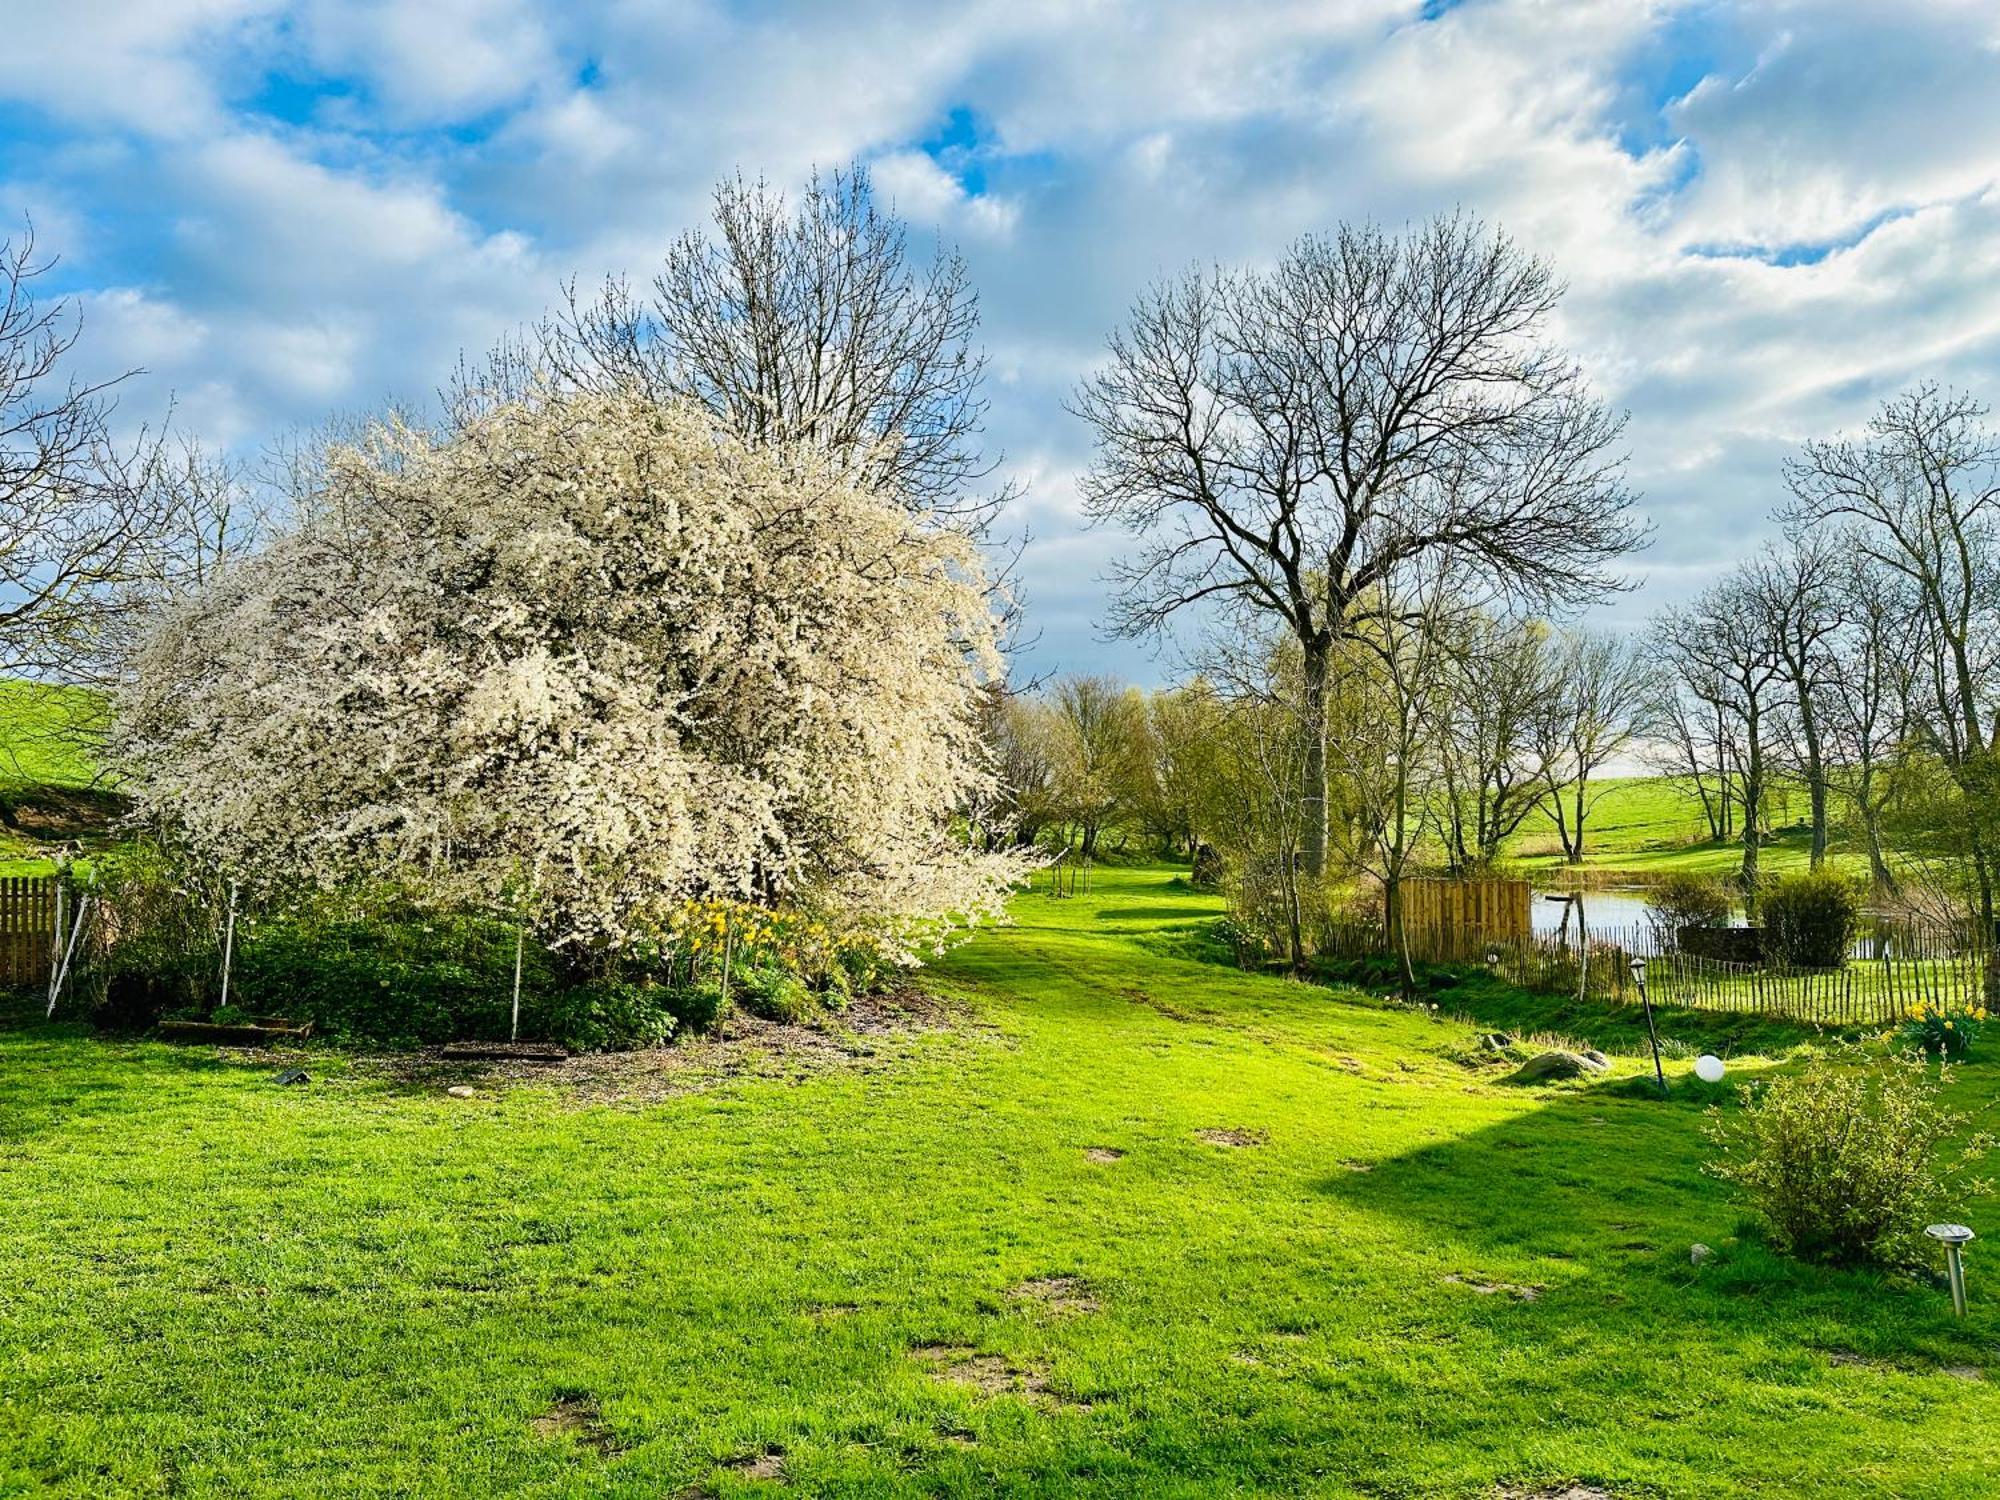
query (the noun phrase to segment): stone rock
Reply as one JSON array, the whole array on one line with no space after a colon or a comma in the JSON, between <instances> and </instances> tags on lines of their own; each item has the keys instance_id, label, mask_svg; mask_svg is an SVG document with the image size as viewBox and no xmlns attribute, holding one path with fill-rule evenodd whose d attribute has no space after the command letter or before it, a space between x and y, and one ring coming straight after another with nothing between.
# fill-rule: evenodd
<instances>
[{"instance_id":1,"label":"stone rock","mask_svg":"<svg viewBox=\"0 0 2000 1500\"><path fill-rule=\"evenodd\" d=\"M1600 1051L1595 1049L1587 1049L1580 1054L1581 1059L1596 1071L1608 1071L1610 1064L1608 1057Z\"/></svg>"},{"instance_id":2,"label":"stone rock","mask_svg":"<svg viewBox=\"0 0 2000 1500\"><path fill-rule=\"evenodd\" d=\"M1712 1257L1714 1253L1710 1247L1705 1244L1697 1242L1691 1246L1689 1259L1692 1265L1699 1266Z\"/></svg>"},{"instance_id":3,"label":"stone rock","mask_svg":"<svg viewBox=\"0 0 2000 1500\"><path fill-rule=\"evenodd\" d=\"M475 1091L470 1085L453 1085L448 1088L446 1092L451 1097L463 1099L475 1097Z\"/></svg>"},{"instance_id":4,"label":"stone rock","mask_svg":"<svg viewBox=\"0 0 2000 1500\"><path fill-rule=\"evenodd\" d=\"M1530 1059L1509 1076L1508 1081L1518 1083L1544 1082L1576 1078L1592 1073L1605 1071L1603 1065L1591 1062L1578 1054L1562 1050L1550 1050Z\"/></svg>"},{"instance_id":5,"label":"stone rock","mask_svg":"<svg viewBox=\"0 0 2000 1500\"><path fill-rule=\"evenodd\" d=\"M1485 1049L1496 1052L1504 1051L1515 1044L1515 1038L1505 1032L1494 1032L1481 1035L1479 1044Z\"/></svg>"},{"instance_id":6,"label":"stone rock","mask_svg":"<svg viewBox=\"0 0 2000 1500\"><path fill-rule=\"evenodd\" d=\"M302 1068L292 1067L283 1070L276 1074L273 1081L278 1084L287 1086L308 1084L310 1080L309 1075Z\"/></svg>"}]
</instances>

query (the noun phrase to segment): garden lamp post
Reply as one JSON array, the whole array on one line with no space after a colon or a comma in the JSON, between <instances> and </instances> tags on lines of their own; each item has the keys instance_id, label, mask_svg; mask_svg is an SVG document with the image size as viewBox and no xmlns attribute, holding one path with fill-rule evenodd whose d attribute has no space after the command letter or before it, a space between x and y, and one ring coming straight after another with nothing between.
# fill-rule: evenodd
<instances>
[{"instance_id":1,"label":"garden lamp post","mask_svg":"<svg viewBox=\"0 0 2000 1500\"><path fill-rule=\"evenodd\" d=\"M1668 1097L1669 1091L1664 1076L1654 1015L1645 981L1646 964L1642 957L1633 957L1630 961L1630 970L1639 992L1648 1029L1657 1082L1662 1098Z\"/></svg>"},{"instance_id":2,"label":"garden lamp post","mask_svg":"<svg viewBox=\"0 0 2000 1500\"><path fill-rule=\"evenodd\" d=\"M1966 1315L1966 1304L1962 1255L1962 1248L1976 1237L1968 1226L1956 1224L1935 1224L1927 1227L1926 1234L1943 1244L1946 1258L1948 1277L1955 1315L1962 1320Z\"/></svg>"}]
</instances>

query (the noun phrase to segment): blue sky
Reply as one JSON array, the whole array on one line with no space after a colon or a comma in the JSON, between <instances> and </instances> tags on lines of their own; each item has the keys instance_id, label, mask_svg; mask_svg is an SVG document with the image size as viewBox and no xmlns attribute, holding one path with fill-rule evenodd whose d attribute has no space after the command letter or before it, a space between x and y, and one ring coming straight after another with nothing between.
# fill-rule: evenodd
<instances>
[{"instance_id":1,"label":"blue sky","mask_svg":"<svg viewBox=\"0 0 2000 1500\"><path fill-rule=\"evenodd\" d=\"M95 369L146 367L124 399L134 417L174 404L181 425L247 453L290 429L434 391L456 358L542 310L568 276L646 275L671 235L699 220L712 181L738 169L789 186L818 164L862 159L916 230L959 245L982 291L993 374L991 438L1025 492L1017 518L1035 537L1022 565L1039 668L1109 668L1150 680L1168 669L1136 646L1099 639L1100 575L1121 539L1078 525L1074 487L1089 445L1062 402L1140 287L1191 262L1270 260L1295 235L1356 217L1396 224L1460 204L1497 219L1569 281L1561 331L1606 397L1630 411L1631 477L1659 534L1608 620L1631 621L1702 582L1766 530L1782 457L1801 440L1855 425L1884 394L1929 377L2000 397L2000 22L1985 0L1903 4L1280 0L1232 5L1024 0L953 5L491 0L11 0L0 58L0 216L30 215L87 315L86 361Z\"/></svg>"}]
</instances>

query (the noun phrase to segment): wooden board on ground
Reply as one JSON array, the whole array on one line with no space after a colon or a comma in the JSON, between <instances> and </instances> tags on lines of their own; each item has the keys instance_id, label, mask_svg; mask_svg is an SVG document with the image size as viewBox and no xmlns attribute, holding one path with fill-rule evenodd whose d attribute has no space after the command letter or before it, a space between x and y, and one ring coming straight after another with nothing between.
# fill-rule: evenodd
<instances>
[{"instance_id":1,"label":"wooden board on ground","mask_svg":"<svg viewBox=\"0 0 2000 1500\"><path fill-rule=\"evenodd\" d=\"M557 1044L540 1043L457 1042L444 1045L439 1055L447 1061L498 1061L554 1063L567 1060L569 1052Z\"/></svg>"},{"instance_id":2,"label":"wooden board on ground","mask_svg":"<svg viewBox=\"0 0 2000 1500\"><path fill-rule=\"evenodd\" d=\"M158 1034L167 1041L252 1047L301 1041L311 1035L311 1022L298 1022L283 1018L267 1017L243 1025L221 1024L203 1021L166 1020L159 1023Z\"/></svg>"}]
</instances>

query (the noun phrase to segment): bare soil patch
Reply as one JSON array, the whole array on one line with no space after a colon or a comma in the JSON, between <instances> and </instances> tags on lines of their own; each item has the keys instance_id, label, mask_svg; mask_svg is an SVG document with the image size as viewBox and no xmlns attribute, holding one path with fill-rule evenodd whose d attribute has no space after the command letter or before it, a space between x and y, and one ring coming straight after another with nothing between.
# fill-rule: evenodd
<instances>
[{"instance_id":1,"label":"bare soil patch","mask_svg":"<svg viewBox=\"0 0 2000 1500\"><path fill-rule=\"evenodd\" d=\"M1506 1487L1497 1492L1496 1500L1616 1500L1611 1492L1600 1487L1583 1484L1561 1484L1534 1488Z\"/></svg>"},{"instance_id":2,"label":"bare soil patch","mask_svg":"<svg viewBox=\"0 0 2000 1500\"><path fill-rule=\"evenodd\" d=\"M768 1482L785 1482L786 1476L782 1450L766 1450L758 1453L742 1455L727 1461L720 1466L743 1478Z\"/></svg>"},{"instance_id":3,"label":"bare soil patch","mask_svg":"<svg viewBox=\"0 0 2000 1500\"><path fill-rule=\"evenodd\" d=\"M1198 1138L1211 1145L1229 1148L1244 1148L1265 1145L1268 1141L1268 1134L1261 1130L1242 1128L1208 1128L1195 1131Z\"/></svg>"},{"instance_id":4,"label":"bare soil patch","mask_svg":"<svg viewBox=\"0 0 2000 1500\"><path fill-rule=\"evenodd\" d=\"M573 1055L558 1061L514 1059L449 1059L438 1046L411 1052L349 1054L354 1072L413 1092L438 1092L471 1087L479 1094L503 1092L512 1087L535 1087L584 1105L642 1105L702 1090L741 1077L797 1083L837 1070L878 1071L895 1065L928 1036L989 1034L966 1007L915 988L856 999L846 1010L810 1025L770 1022L740 1014L728 1016L720 1032L682 1038L666 1046L630 1052ZM218 1061L260 1069L292 1065L311 1056L294 1048L218 1048Z\"/></svg>"},{"instance_id":5,"label":"bare soil patch","mask_svg":"<svg viewBox=\"0 0 2000 1500\"><path fill-rule=\"evenodd\" d=\"M1107 1164L1121 1160L1127 1154L1122 1149L1098 1146L1086 1147L1083 1154L1088 1161L1099 1164Z\"/></svg>"},{"instance_id":6,"label":"bare soil patch","mask_svg":"<svg viewBox=\"0 0 2000 1500\"><path fill-rule=\"evenodd\" d=\"M1013 1300L1038 1304L1058 1314L1093 1313L1100 1310L1101 1303L1082 1278L1068 1275L1054 1275L1027 1280L1010 1289L1008 1294Z\"/></svg>"},{"instance_id":7,"label":"bare soil patch","mask_svg":"<svg viewBox=\"0 0 2000 1500\"><path fill-rule=\"evenodd\" d=\"M623 1451L623 1446L603 1419L597 1403L587 1396L568 1395L558 1399L543 1413L531 1420L530 1427L536 1436L546 1440L569 1439L607 1456Z\"/></svg>"},{"instance_id":8,"label":"bare soil patch","mask_svg":"<svg viewBox=\"0 0 2000 1500\"><path fill-rule=\"evenodd\" d=\"M1487 1281L1451 1273L1442 1279L1447 1283L1462 1286L1484 1295L1505 1295L1521 1302L1533 1302L1539 1297L1541 1289L1536 1287L1495 1281Z\"/></svg>"},{"instance_id":9,"label":"bare soil patch","mask_svg":"<svg viewBox=\"0 0 2000 1500\"><path fill-rule=\"evenodd\" d=\"M948 1344L924 1344L913 1347L910 1356L930 1366L934 1378L944 1383L970 1389L985 1398L1015 1396L1041 1406L1081 1406L1086 1403L1061 1400L1052 1390L1046 1372L1016 1365L1001 1355L979 1353L967 1346Z\"/></svg>"}]
</instances>

